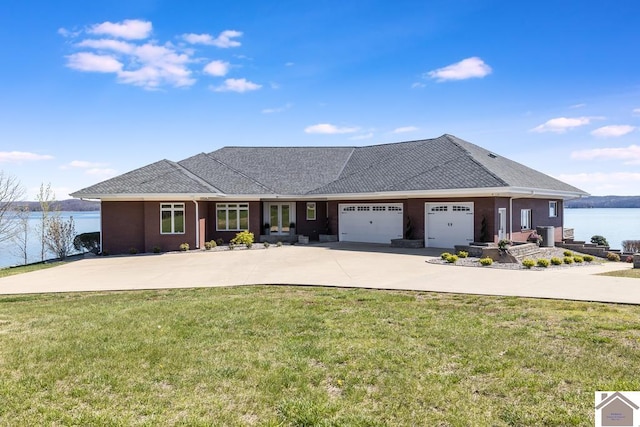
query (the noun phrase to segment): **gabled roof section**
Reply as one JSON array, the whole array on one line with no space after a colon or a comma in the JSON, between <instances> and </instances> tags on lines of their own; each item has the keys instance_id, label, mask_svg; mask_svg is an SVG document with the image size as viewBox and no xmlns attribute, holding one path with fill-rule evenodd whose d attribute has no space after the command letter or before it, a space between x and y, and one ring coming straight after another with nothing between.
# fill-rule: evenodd
<instances>
[{"instance_id":1,"label":"gabled roof section","mask_svg":"<svg viewBox=\"0 0 640 427\"><path fill-rule=\"evenodd\" d=\"M96 184L73 193L70 195L80 198L84 197L89 198L100 195L155 194L193 194L216 193L220 191L214 187L207 184L176 163L166 160L162 160L151 164Z\"/></svg>"},{"instance_id":2,"label":"gabled roof section","mask_svg":"<svg viewBox=\"0 0 640 427\"><path fill-rule=\"evenodd\" d=\"M275 192L270 188L258 182L237 170L232 168L207 154L202 153L181 161L178 164L190 171L206 182L215 183L216 188L221 192L227 194L274 194Z\"/></svg>"},{"instance_id":3,"label":"gabled roof section","mask_svg":"<svg viewBox=\"0 0 640 427\"><path fill-rule=\"evenodd\" d=\"M225 147L208 154L211 158L215 159L233 169L269 188L276 194L289 195L302 195L336 180L353 152L354 147Z\"/></svg>"},{"instance_id":4,"label":"gabled roof section","mask_svg":"<svg viewBox=\"0 0 640 427\"><path fill-rule=\"evenodd\" d=\"M581 193L586 196L587 193L579 189L543 173L514 161L498 155L483 148L463 140L451 135L444 135L444 137L468 153L470 157L488 171L493 174L509 186L536 189L544 189L557 191Z\"/></svg>"}]
</instances>

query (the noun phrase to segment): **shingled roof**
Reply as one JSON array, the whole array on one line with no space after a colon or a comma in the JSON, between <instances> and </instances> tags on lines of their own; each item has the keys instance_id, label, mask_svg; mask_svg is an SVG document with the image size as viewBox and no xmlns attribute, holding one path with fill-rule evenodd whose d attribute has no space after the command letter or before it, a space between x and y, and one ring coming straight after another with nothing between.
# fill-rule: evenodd
<instances>
[{"instance_id":1,"label":"shingled roof","mask_svg":"<svg viewBox=\"0 0 640 427\"><path fill-rule=\"evenodd\" d=\"M543 192L562 193L574 198L588 193L542 173L451 135L444 135L433 139L360 147L225 147L207 154L202 153L176 163L165 160L132 171L73 193L73 197L94 198L147 194L174 195L245 195L324 196L365 193L426 192L438 190L489 189L529 189Z\"/></svg>"}]
</instances>

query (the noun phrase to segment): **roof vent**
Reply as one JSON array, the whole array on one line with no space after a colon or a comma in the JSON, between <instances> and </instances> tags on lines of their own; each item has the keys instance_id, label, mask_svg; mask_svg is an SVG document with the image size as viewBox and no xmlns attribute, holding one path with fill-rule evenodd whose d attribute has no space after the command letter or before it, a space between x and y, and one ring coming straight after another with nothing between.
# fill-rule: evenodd
<instances>
[{"instance_id":1,"label":"roof vent","mask_svg":"<svg viewBox=\"0 0 640 427\"><path fill-rule=\"evenodd\" d=\"M488 156L491 158L497 158L497 155L493 153L489 153Z\"/></svg>"}]
</instances>

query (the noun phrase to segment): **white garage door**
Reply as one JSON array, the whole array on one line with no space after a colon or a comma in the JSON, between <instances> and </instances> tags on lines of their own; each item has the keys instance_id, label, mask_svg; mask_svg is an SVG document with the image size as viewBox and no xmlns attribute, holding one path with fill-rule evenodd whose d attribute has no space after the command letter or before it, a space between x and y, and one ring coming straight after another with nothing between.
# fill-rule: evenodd
<instances>
[{"instance_id":1,"label":"white garage door","mask_svg":"<svg viewBox=\"0 0 640 427\"><path fill-rule=\"evenodd\" d=\"M381 204L339 204L339 240L349 242L385 243L389 244L391 239L399 238L403 238L403 207L402 203L391 203Z\"/></svg>"},{"instance_id":2,"label":"white garage door","mask_svg":"<svg viewBox=\"0 0 640 427\"><path fill-rule=\"evenodd\" d=\"M474 231L474 220L473 203L448 203L427 203L425 206L425 246L429 247L444 248L452 248L456 245L462 245L467 244L473 241Z\"/></svg>"}]
</instances>

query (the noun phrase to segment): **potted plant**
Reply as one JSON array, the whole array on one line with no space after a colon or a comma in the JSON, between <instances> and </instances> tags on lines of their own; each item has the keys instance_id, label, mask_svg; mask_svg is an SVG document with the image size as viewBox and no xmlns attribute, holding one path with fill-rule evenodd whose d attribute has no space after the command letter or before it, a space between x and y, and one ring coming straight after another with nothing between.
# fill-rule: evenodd
<instances>
[{"instance_id":1,"label":"potted plant","mask_svg":"<svg viewBox=\"0 0 640 427\"><path fill-rule=\"evenodd\" d=\"M292 221L289 225L289 231L291 236L294 236L296 233L296 224L293 222Z\"/></svg>"},{"instance_id":2,"label":"potted plant","mask_svg":"<svg viewBox=\"0 0 640 427\"><path fill-rule=\"evenodd\" d=\"M501 239L498 243L498 248L502 251L506 251L511 244L511 242L507 239Z\"/></svg>"},{"instance_id":3,"label":"potted plant","mask_svg":"<svg viewBox=\"0 0 640 427\"><path fill-rule=\"evenodd\" d=\"M537 244L539 246L542 244L543 240L542 236L538 235L536 231L534 231L528 236L527 241Z\"/></svg>"},{"instance_id":4,"label":"potted plant","mask_svg":"<svg viewBox=\"0 0 640 427\"><path fill-rule=\"evenodd\" d=\"M270 235L270 230L271 226L270 223L266 222L265 222L263 226L264 231L264 235Z\"/></svg>"}]
</instances>

